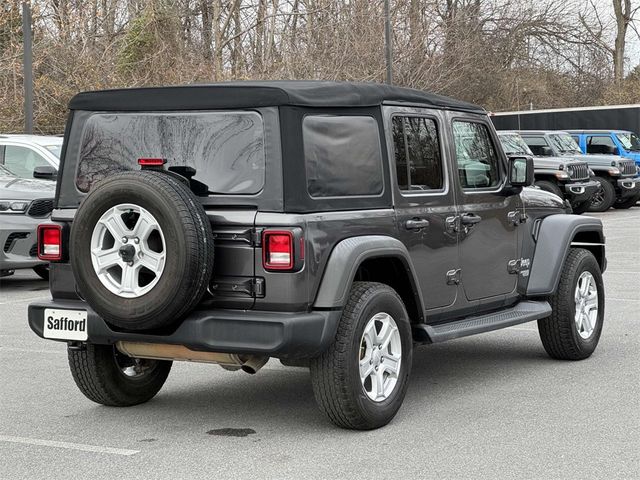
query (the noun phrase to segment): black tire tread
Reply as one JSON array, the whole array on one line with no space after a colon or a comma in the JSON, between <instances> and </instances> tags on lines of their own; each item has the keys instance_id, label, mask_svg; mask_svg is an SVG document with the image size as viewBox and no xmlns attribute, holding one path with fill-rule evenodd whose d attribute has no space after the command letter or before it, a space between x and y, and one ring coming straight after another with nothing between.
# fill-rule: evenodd
<instances>
[{"instance_id":1,"label":"black tire tread","mask_svg":"<svg viewBox=\"0 0 640 480\"><path fill-rule=\"evenodd\" d=\"M622 200L616 200L613 205L614 210L615 209L628 209L635 206L638 202L640 200L640 196L635 196L630 198Z\"/></svg>"},{"instance_id":2,"label":"black tire tread","mask_svg":"<svg viewBox=\"0 0 640 480\"><path fill-rule=\"evenodd\" d=\"M584 258L592 258L598 264L592 253L585 249L571 248L563 265L560 281L556 293L548 299L552 309L551 316L537 321L539 334L544 347L549 356L555 359L568 360L580 360L588 357L592 353L581 350L575 340L573 331L575 327L570 306L574 296L574 279L572 274Z\"/></svg>"},{"instance_id":3,"label":"black tire tread","mask_svg":"<svg viewBox=\"0 0 640 480\"><path fill-rule=\"evenodd\" d=\"M114 367L106 362L110 361L105 353L105 349L114 347L108 346L98 346L88 343L85 348L80 350L68 349L68 361L73 378L78 388L86 397L94 402L102 405L119 407L130 406L146 402L157 394L166 380L171 368L171 361L164 361L161 365L160 370L152 382L143 385L139 392L131 393L114 385Z\"/></svg>"},{"instance_id":4,"label":"black tire tread","mask_svg":"<svg viewBox=\"0 0 640 480\"><path fill-rule=\"evenodd\" d=\"M562 191L559 186L555 183L551 181L547 180L539 180L534 182L534 185L545 191L556 194L558 196L562 199L564 198Z\"/></svg>"},{"instance_id":5,"label":"black tire tread","mask_svg":"<svg viewBox=\"0 0 640 480\"><path fill-rule=\"evenodd\" d=\"M588 210L590 212L604 212L608 210L612 207L616 200L616 195L615 188L611 182L605 178L598 176L594 179L599 182L604 190L605 200L602 205L598 207L593 207L591 204Z\"/></svg>"},{"instance_id":6,"label":"black tire tread","mask_svg":"<svg viewBox=\"0 0 640 480\"><path fill-rule=\"evenodd\" d=\"M319 407L335 425L348 429L365 429L376 428L369 425L366 418L361 415L357 406L349 395L348 380L346 376L349 367L345 363L349 361L350 332L358 325L359 313L370 298L382 292L391 293L402 303L401 298L393 289L385 284L373 282L354 282L342 315L334 341L326 352L310 362L311 375L313 390Z\"/></svg>"}]
</instances>

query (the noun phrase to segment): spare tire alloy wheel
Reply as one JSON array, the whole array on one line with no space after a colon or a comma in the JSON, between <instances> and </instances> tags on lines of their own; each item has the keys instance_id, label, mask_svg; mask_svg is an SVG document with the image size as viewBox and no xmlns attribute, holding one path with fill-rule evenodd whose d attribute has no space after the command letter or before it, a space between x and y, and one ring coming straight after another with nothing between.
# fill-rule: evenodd
<instances>
[{"instance_id":1,"label":"spare tire alloy wheel","mask_svg":"<svg viewBox=\"0 0 640 480\"><path fill-rule=\"evenodd\" d=\"M91 239L91 257L94 270L101 283L112 293L125 298L137 298L147 293L158 283L164 270L166 254L166 246L163 231L155 217L147 210L135 204L119 204L106 211L95 225Z\"/></svg>"},{"instance_id":2,"label":"spare tire alloy wheel","mask_svg":"<svg viewBox=\"0 0 640 480\"><path fill-rule=\"evenodd\" d=\"M72 224L69 254L76 283L81 294L90 307L111 326L132 331L141 331L173 328L198 304L205 293L213 271L214 244L210 221L200 201L186 184L166 173L151 171L135 171L115 174L95 185L79 207Z\"/></svg>"}]
</instances>

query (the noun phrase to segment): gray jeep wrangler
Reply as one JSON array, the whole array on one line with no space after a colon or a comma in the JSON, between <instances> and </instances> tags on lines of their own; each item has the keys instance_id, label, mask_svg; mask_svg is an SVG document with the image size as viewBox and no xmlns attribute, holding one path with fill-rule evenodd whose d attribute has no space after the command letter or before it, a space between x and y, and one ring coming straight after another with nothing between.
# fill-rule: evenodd
<instances>
[{"instance_id":1,"label":"gray jeep wrangler","mask_svg":"<svg viewBox=\"0 0 640 480\"><path fill-rule=\"evenodd\" d=\"M498 131L498 137L505 153L509 156L527 155L533 157L534 167L535 186L545 191L556 194L568 202L574 214L582 214L590 208L594 195L598 193L601 185L594 179L595 175L586 162L579 161L564 157L535 156L518 132L512 131Z\"/></svg>"},{"instance_id":2,"label":"gray jeep wrangler","mask_svg":"<svg viewBox=\"0 0 640 480\"><path fill-rule=\"evenodd\" d=\"M70 369L77 386L88 399L109 406L130 406L150 400L162 388L174 360L208 362L253 374L273 356L286 365L309 367L318 406L334 423L344 428L369 429L388 424L400 407L407 389L414 345L440 342L537 320L543 346L552 358L578 360L591 356L600 338L604 316L605 245L600 220L567 214L560 198L541 190L524 188L533 182L532 158L505 156L487 113L477 106L420 91L382 85L312 82L258 82L104 91L79 94L71 100L52 224L39 226L39 257L51 262L51 301L29 305L30 329L43 338L67 342Z\"/></svg>"}]
</instances>

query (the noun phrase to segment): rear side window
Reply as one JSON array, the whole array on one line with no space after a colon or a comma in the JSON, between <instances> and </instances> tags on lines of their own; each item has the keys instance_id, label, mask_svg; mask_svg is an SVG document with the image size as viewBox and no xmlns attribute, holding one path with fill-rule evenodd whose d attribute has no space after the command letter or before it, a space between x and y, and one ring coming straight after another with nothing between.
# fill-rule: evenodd
<instances>
[{"instance_id":1,"label":"rear side window","mask_svg":"<svg viewBox=\"0 0 640 480\"><path fill-rule=\"evenodd\" d=\"M587 136L586 149L588 154L612 154L616 152L617 148L616 144L610 136Z\"/></svg>"},{"instance_id":2,"label":"rear side window","mask_svg":"<svg viewBox=\"0 0 640 480\"><path fill-rule=\"evenodd\" d=\"M551 154L547 151L550 147L546 139L541 136L537 137L529 136L523 136L523 138L530 149L534 155L539 156L548 156ZM543 148L547 146L547 149Z\"/></svg>"},{"instance_id":3,"label":"rear side window","mask_svg":"<svg viewBox=\"0 0 640 480\"><path fill-rule=\"evenodd\" d=\"M392 121L393 125L393 136L396 166L396 172L398 187L403 191L418 191L441 190L444 183L441 153L436 122L430 118L407 116L394 116Z\"/></svg>"},{"instance_id":4,"label":"rear side window","mask_svg":"<svg viewBox=\"0 0 640 480\"><path fill-rule=\"evenodd\" d=\"M107 113L94 114L88 119L84 128L76 182L78 190L88 192L92 185L115 171L138 170L138 158L165 158L168 166L188 166L196 169L195 179L205 184L210 193L227 194L256 194L263 189L265 174L264 131L261 116L255 112L199 112L193 113Z\"/></svg>"},{"instance_id":5,"label":"rear side window","mask_svg":"<svg viewBox=\"0 0 640 480\"><path fill-rule=\"evenodd\" d=\"M311 115L304 118L302 128L308 194L313 197L375 196L383 192L383 181L382 158L378 124L372 116L345 116Z\"/></svg>"}]
</instances>

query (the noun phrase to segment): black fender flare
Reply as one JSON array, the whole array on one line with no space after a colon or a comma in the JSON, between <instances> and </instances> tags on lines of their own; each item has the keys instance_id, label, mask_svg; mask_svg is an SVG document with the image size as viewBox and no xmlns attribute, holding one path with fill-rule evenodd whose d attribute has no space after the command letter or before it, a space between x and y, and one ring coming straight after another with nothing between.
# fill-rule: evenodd
<instances>
[{"instance_id":1,"label":"black fender flare","mask_svg":"<svg viewBox=\"0 0 640 480\"><path fill-rule=\"evenodd\" d=\"M350 287L355 277L358 268L365 260L380 257L391 257L399 259L404 265L416 296L416 303L420 312L423 312L423 300L417 277L406 246L399 240L389 236L377 235L367 235L348 238L341 241L334 247L327 262L314 304L313 309L336 309L344 307L348 298Z\"/></svg>"},{"instance_id":2,"label":"black fender flare","mask_svg":"<svg viewBox=\"0 0 640 480\"><path fill-rule=\"evenodd\" d=\"M606 264L604 253L605 238L603 232L602 222L596 218L585 216L562 214L548 216L541 221L537 234L537 240L526 292L527 296L541 296L553 294L557 289L563 265L571 246L590 248L595 247L602 248L603 252L601 268L604 272ZM576 235L583 232L591 232L599 241L597 242L573 242Z\"/></svg>"}]
</instances>

